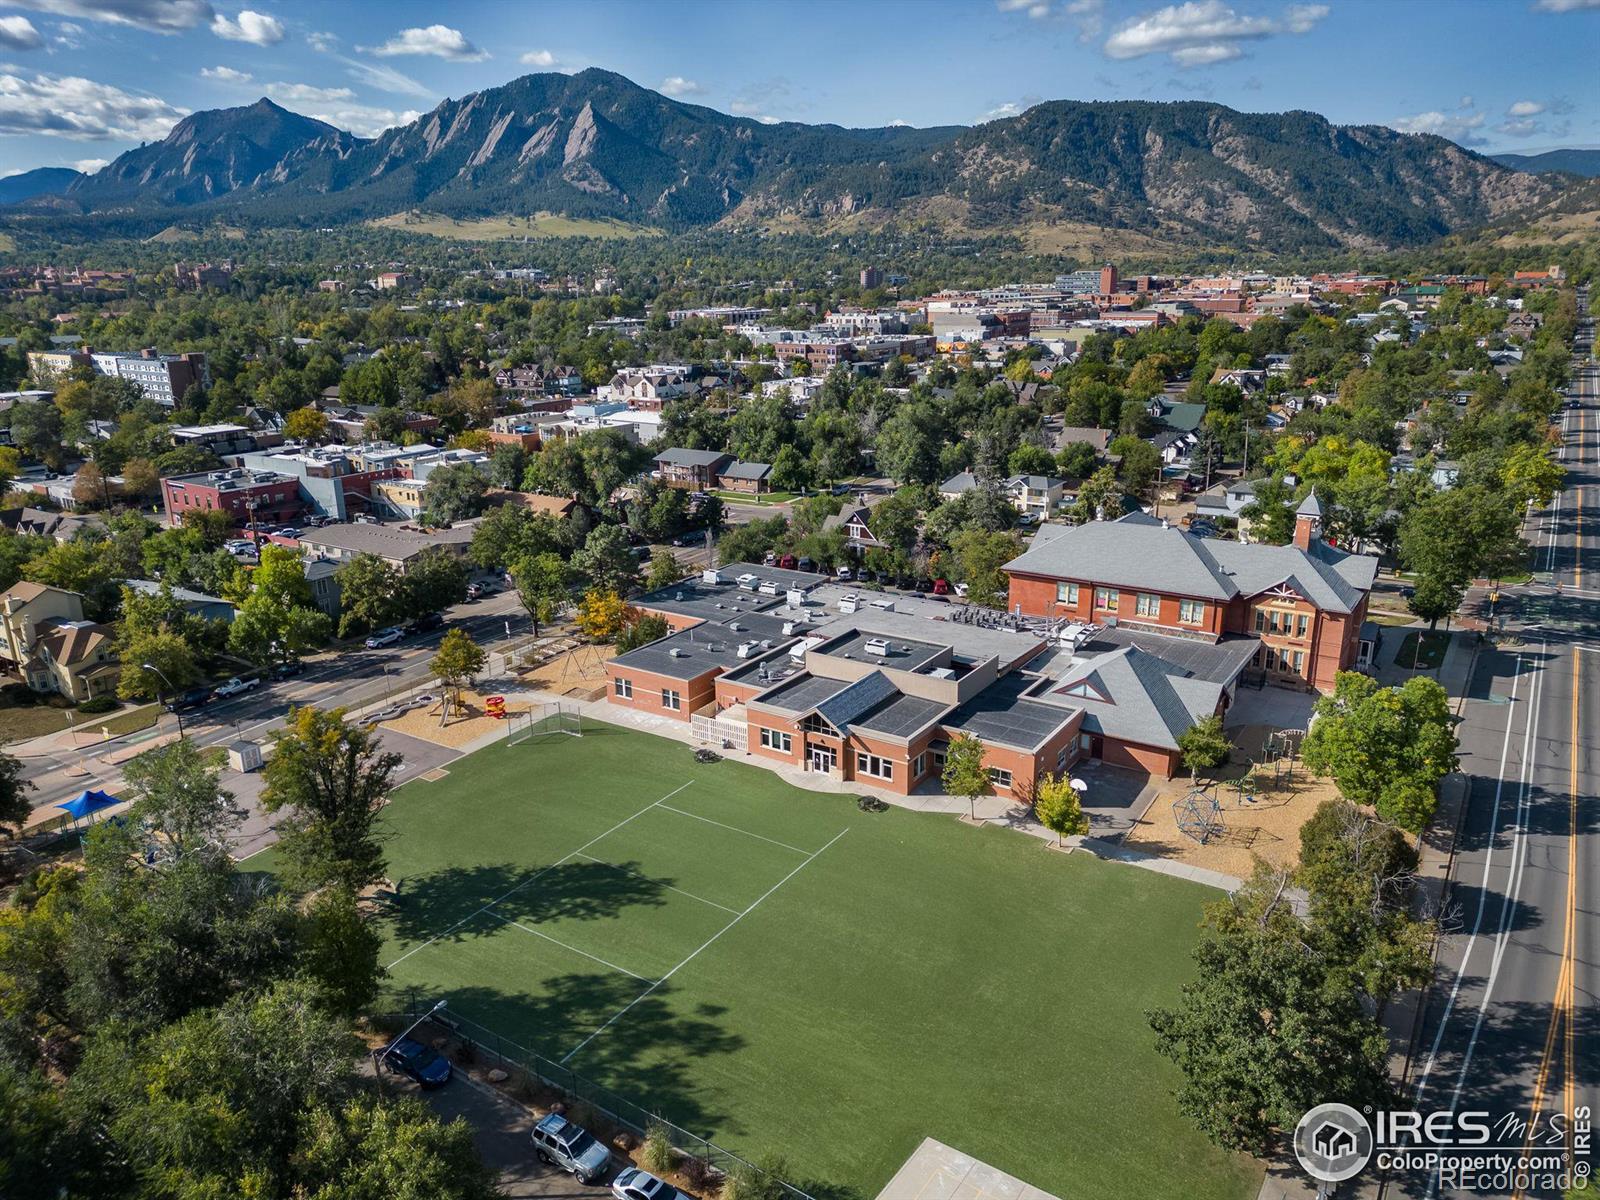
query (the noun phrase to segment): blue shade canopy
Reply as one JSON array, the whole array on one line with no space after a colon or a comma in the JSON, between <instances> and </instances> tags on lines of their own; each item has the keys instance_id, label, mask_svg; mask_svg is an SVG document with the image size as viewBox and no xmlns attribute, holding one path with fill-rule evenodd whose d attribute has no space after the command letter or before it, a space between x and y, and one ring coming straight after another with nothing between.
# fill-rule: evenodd
<instances>
[{"instance_id":1,"label":"blue shade canopy","mask_svg":"<svg viewBox=\"0 0 1600 1200\"><path fill-rule=\"evenodd\" d=\"M85 790L72 800L61 803L55 806L66 811L75 818L81 819L103 809L119 803L117 798L105 792L96 790Z\"/></svg>"}]
</instances>

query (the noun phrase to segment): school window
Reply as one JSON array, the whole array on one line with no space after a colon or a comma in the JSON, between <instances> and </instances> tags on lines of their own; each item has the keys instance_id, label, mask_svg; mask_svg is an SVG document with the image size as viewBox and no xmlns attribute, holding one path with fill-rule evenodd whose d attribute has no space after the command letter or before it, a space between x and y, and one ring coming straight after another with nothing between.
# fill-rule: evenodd
<instances>
[{"instance_id":1,"label":"school window","mask_svg":"<svg viewBox=\"0 0 1600 1200\"><path fill-rule=\"evenodd\" d=\"M1198 624L1202 622L1204 613L1204 606L1202 602L1191 600L1181 600L1179 608L1179 618L1181 623Z\"/></svg>"},{"instance_id":2,"label":"school window","mask_svg":"<svg viewBox=\"0 0 1600 1200\"><path fill-rule=\"evenodd\" d=\"M1097 587L1095 591L1094 604L1095 608L1113 612L1117 610L1119 594L1115 589Z\"/></svg>"},{"instance_id":3,"label":"school window","mask_svg":"<svg viewBox=\"0 0 1600 1200\"><path fill-rule=\"evenodd\" d=\"M760 743L762 747L787 753L791 751L792 745L792 739L790 734L776 730L761 728L760 733Z\"/></svg>"},{"instance_id":4,"label":"school window","mask_svg":"<svg viewBox=\"0 0 1600 1200\"><path fill-rule=\"evenodd\" d=\"M1058 583L1056 591L1056 603L1067 605L1077 605L1079 597L1079 588L1077 584L1069 583Z\"/></svg>"},{"instance_id":5,"label":"school window","mask_svg":"<svg viewBox=\"0 0 1600 1200\"><path fill-rule=\"evenodd\" d=\"M990 767L987 772L991 782L996 788L1010 789L1012 785L1012 772L1006 769Z\"/></svg>"},{"instance_id":6,"label":"school window","mask_svg":"<svg viewBox=\"0 0 1600 1200\"><path fill-rule=\"evenodd\" d=\"M1296 626L1295 637L1304 639L1307 635L1309 624L1309 614L1299 614L1296 618Z\"/></svg>"},{"instance_id":7,"label":"school window","mask_svg":"<svg viewBox=\"0 0 1600 1200\"><path fill-rule=\"evenodd\" d=\"M1156 594L1144 593L1139 593L1136 602L1136 615L1141 617L1154 618L1159 617L1159 598Z\"/></svg>"},{"instance_id":8,"label":"school window","mask_svg":"<svg viewBox=\"0 0 1600 1200\"><path fill-rule=\"evenodd\" d=\"M1255 616L1254 627L1257 632L1264 632L1266 627L1266 611L1258 608L1255 612Z\"/></svg>"},{"instance_id":9,"label":"school window","mask_svg":"<svg viewBox=\"0 0 1600 1200\"><path fill-rule=\"evenodd\" d=\"M665 708L670 710L677 711L681 708L681 694L675 690L663 688L662 691L662 703Z\"/></svg>"},{"instance_id":10,"label":"school window","mask_svg":"<svg viewBox=\"0 0 1600 1200\"><path fill-rule=\"evenodd\" d=\"M927 761L927 752L918 755L912 760L911 767L911 773L913 781L921 778L925 772Z\"/></svg>"},{"instance_id":11,"label":"school window","mask_svg":"<svg viewBox=\"0 0 1600 1200\"><path fill-rule=\"evenodd\" d=\"M1299 674L1303 673L1305 655L1303 651L1293 651L1293 669L1295 673Z\"/></svg>"},{"instance_id":12,"label":"school window","mask_svg":"<svg viewBox=\"0 0 1600 1200\"><path fill-rule=\"evenodd\" d=\"M873 755L858 752L857 759L857 775L865 775L887 780L892 778L893 765L890 760Z\"/></svg>"},{"instance_id":13,"label":"school window","mask_svg":"<svg viewBox=\"0 0 1600 1200\"><path fill-rule=\"evenodd\" d=\"M1056 771L1058 774L1066 770L1068 758L1068 750L1064 747L1058 751L1056 762Z\"/></svg>"},{"instance_id":14,"label":"school window","mask_svg":"<svg viewBox=\"0 0 1600 1200\"><path fill-rule=\"evenodd\" d=\"M617 697L631 700L633 696L633 688L632 681L618 676L614 681L614 692Z\"/></svg>"}]
</instances>

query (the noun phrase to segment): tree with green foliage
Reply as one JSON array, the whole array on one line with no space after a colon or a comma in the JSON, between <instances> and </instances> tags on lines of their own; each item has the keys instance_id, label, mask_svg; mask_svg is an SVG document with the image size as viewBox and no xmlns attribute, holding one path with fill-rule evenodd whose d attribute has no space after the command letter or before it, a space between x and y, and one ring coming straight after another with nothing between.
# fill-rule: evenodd
<instances>
[{"instance_id":1,"label":"tree with green foliage","mask_svg":"<svg viewBox=\"0 0 1600 1200\"><path fill-rule=\"evenodd\" d=\"M600 525L590 532L582 548L572 556L572 566L588 579L593 587L603 590L613 590L624 595L638 583L639 562L622 527L613 525Z\"/></svg>"},{"instance_id":2,"label":"tree with green foliage","mask_svg":"<svg viewBox=\"0 0 1600 1200\"><path fill-rule=\"evenodd\" d=\"M1083 483L1070 514L1074 523L1082 524L1089 521L1115 519L1121 516L1124 489L1116 474L1115 468L1108 465L1098 469Z\"/></svg>"},{"instance_id":3,"label":"tree with green foliage","mask_svg":"<svg viewBox=\"0 0 1600 1200\"><path fill-rule=\"evenodd\" d=\"M1226 765L1234 748L1224 729L1223 719L1220 714L1212 714L1192 724L1177 740L1185 765L1196 779L1202 770L1211 771Z\"/></svg>"},{"instance_id":4,"label":"tree with green foliage","mask_svg":"<svg viewBox=\"0 0 1600 1200\"><path fill-rule=\"evenodd\" d=\"M435 546L427 548L410 562L397 590L401 616L413 618L438 612L465 601L468 587L468 570L462 559L447 549Z\"/></svg>"},{"instance_id":5,"label":"tree with green foliage","mask_svg":"<svg viewBox=\"0 0 1600 1200\"><path fill-rule=\"evenodd\" d=\"M125 787L135 802L129 815L176 856L204 853L226 854L228 838L235 832L247 814L235 801L234 795L219 785L224 764L221 751L206 752L186 737L168 745L147 750L129 760L124 769Z\"/></svg>"},{"instance_id":6,"label":"tree with green foliage","mask_svg":"<svg viewBox=\"0 0 1600 1200\"><path fill-rule=\"evenodd\" d=\"M327 1010L351 1019L365 1009L376 996L383 969L378 960L384 938L363 916L356 894L347 887L326 887L311 898L303 915L299 967L301 975L314 983Z\"/></svg>"},{"instance_id":7,"label":"tree with green foliage","mask_svg":"<svg viewBox=\"0 0 1600 1200\"><path fill-rule=\"evenodd\" d=\"M333 884L357 891L382 877L385 867L380 836L376 828L377 814L403 760L400 754L381 750L381 738L370 728L350 723L343 708L328 710L305 707L292 709L287 724L274 734L274 751L262 773L266 784L260 799L266 812L287 814L279 825L280 845L294 881L308 891Z\"/></svg>"},{"instance_id":8,"label":"tree with green foliage","mask_svg":"<svg viewBox=\"0 0 1600 1200\"><path fill-rule=\"evenodd\" d=\"M793 442L787 442L778 451L772 462L772 470L769 477L770 486L780 492L799 492L811 484L811 469L805 457Z\"/></svg>"},{"instance_id":9,"label":"tree with green foliage","mask_svg":"<svg viewBox=\"0 0 1600 1200\"><path fill-rule=\"evenodd\" d=\"M374 554L358 553L334 573L339 588L341 614L338 629L341 638L381 628L399 619L401 615L400 576L388 562Z\"/></svg>"},{"instance_id":10,"label":"tree with green foliage","mask_svg":"<svg viewBox=\"0 0 1600 1200\"><path fill-rule=\"evenodd\" d=\"M966 797L969 801L969 818L975 822L975 801L978 796L992 794L992 786L988 770L985 764L986 746L977 736L963 733L950 742L941 778L946 794Z\"/></svg>"},{"instance_id":11,"label":"tree with green foliage","mask_svg":"<svg viewBox=\"0 0 1600 1200\"><path fill-rule=\"evenodd\" d=\"M625 625L615 638L616 652L620 655L669 635L670 629L665 618L654 614L642 613Z\"/></svg>"},{"instance_id":12,"label":"tree with green foliage","mask_svg":"<svg viewBox=\"0 0 1600 1200\"><path fill-rule=\"evenodd\" d=\"M1308 1109L1334 1095L1355 1106L1385 1107L1392 1097L1386 1069L1387 1037L1354 991L1337 985L1346 977L1345 966L1311 943L1285 895L1290 877L1261 864L1253 877L1232 896L1207 906L1202 938L1193 955L1196 969L1177 1006L1149 1013L1159 1052L1176 1063L1184 1079L1177 1092L1178 1107L1216 1145L1264 1157Z\"/></svg>"},{"instance_id":13,"label":"tree with green foliage","mask_svg":"<svg viewBox=\"0 0 1600 1200\"><path fill-rule=\"evenodd\" d=\"M1009 577L1003 569L1005 564L1021 555L1023 549L1020 539L1013 534L985 531L981 529L967 529L955 535L950 544L958 580L968 586L967 598L971 603L991 609L1004 610L1007 605Z\"/></svg>"},{"instance_id":14,"label":"tree with green foliage","mask_svg":"<svg viewBox=\"0 0 1600 1200\"><path fill-rule=\"evenodd\" d=\"M179 691L196 683L202 677L192 645L181 633L165 629L119 639L119 648L125 656L117 686L117 695L124 700L146 700ZM147 664L158 669L149 671Z\"/></svg>"},{"instance_id":15,"label":"tree with green foliage","mask_svg":"<svg viewBox=\"0 0 1600 1200\"><path fill-rule=\"evenodd\" d=\"M458 463L440 467L432 471L426 479L424 521L431 525L444 526L479 516L484 510L489 482L486 476L472 463Z\"/></svg>"},{"instance_id":16,"label":"tree with green foliage","mask_svg":"<svg viewBox=\"0 0 1600 1200\"><path fill-rule=\"evenodd\" d=\"M29 581L79 593L84 599L85 616L90 620L107 621L115 614L120 594L120 585L115 562L105 553L103 541L76 540L64 543L52 543L22 566L23 577Z\"/></svg>"},{"instance_id":17,"label":"tree with green foliage","mask_svg":"<svg viewBox=\"0 0 1600 1200\"><path fill-rule=\"evenodd\" d=\"M1398 688L1385 688L1369 677L1355 672L1340 672L1333 693L1316 701L1316 715L1301 750L1307 767L1316 774L1332 777L1345 799L1375 808L1381 817L1415 834L1425 828L1435 811L1439 784L1457 765L1457 739L1446 693L1435 680L1417 676Z\"/></svg>"},{"instance_id":18,"label":"tree with green foliage","mask_svg":"<svg viewBox=\"0 0 1600 1200\"><path fill-rule=\"evenodd\" d=\"M332 633L332 620L314 606L302 558L295 550L270 544L261 547L259 565L248 574L250 592L238 609L227 636L231 651L259 666L291 661L322 646Z\"/></svg>"},{"instance_id":19,"label":"tree with green foliage","mask_svg":"<svg viewBox=\"0 0 1600 1200\"><path fill-rule=\"evenodd\" d=\"M688 573L673 553L665 552L652 559L649 571L644 585L647 591L653 591L670 586L682 580Z\"/></svg>"},{"instance_id":20,"label":"tree with green foliage","mask_svg":"<svg viewBox=\"0 0 1600 1200\"><path fill-rule=\"evenodd\" d=\"M552 517L534 514L520 504L510 502L492 507L480 520L475 529L468 556L473 563L484 568L507 569L522 557L560 550L564 545L561 524Z\"/></svg>"},{"instance_id":21,"label":"tree with green foliage","mask_svg":"<svg viewBox=\"0 0 1600 1200\"><path fill-rule=\"evenodd\" d=\"M1399 527L1399 550L1402 561L1417 577L1417 589L1431 622L1452 612L1474 578L1498 579L1524 567L1528 551L1519 531L1524 512L1506 493L1492 491L1479 484L1464 484L1432 494L1407 512Z\"/></svg>"},{"instance_id":22,"label":"tree with green foliage","mask_svg":"<svg viewBox=\"0 0 1600 1200\"><path fill-rule=\"evenodd\" d=\"M1247 521L1249 541L1272 545L1287 545L1293 538L1295 519L1292 491L1279 475L1255 481L1254 499L1241 512L1241 528Z\"/></svg>"},{"instance_id":23,"label":"tree with green foliage","mask_svg":"<svg viewBox=\"0 0 1600 1200\"><path fill-rule=\"evenodd\" d=\"M1066 836L1086 836L1090 829L1089 820L1082 810L1078 792L1071 785L1072 781L1069 776L1044 774L1035 787L1034 806L1035 816L1043 827L1057 834L1058 846Z\"/></svg>"},{"instance_id":24,"label":"tree with green foliage","mask_svg":"<svg viewBox=\"0 0 1600 1200\"><path fill-rule=\"evenodd\" d=\"M775 549L789 533L789 521L781 515L768 518L755 520L731 529L722 534L717 544L718 561L724 565L743 562L761 563L768 552Z\"/></svg>"},{"instance_id":25,"label":"tree with green foliage","mask_svg":"<svg viewBox=\"0 0 1600 1200\"><path fill-rule=\"evenodd\" d=\"M34 785L24 776L22 763L13 756L0 752L0 834L16 836L31 815L32 807L25 793L34 790Z\"/></svg>"},{"instance_id":26,"label":"tree with green foliage","mask_svg":"<svg viewBox=\"0 0 1600 1200\"><path fill-rule=\"evenodd\" d=\"M554 622L569 603L573 572L568 563L555 552L546 552L521 556L510 567L519 598L533 623L535 638L539 633L539 625Z\"/></svg>"},{"instance_id":27,"label":"tree with green foliage","mask_svg":"<svg viewBox=\"0 0 1600 1200\"><path fill-rule=\"evenodd\" d=\"M1086 442L1073 442L1062 447L1055 457L1054 473L1070 479L1079 480L1086 479L1095 471L1097 456L1093 445Z\"/></svg>"},{"instance_id":28,"label":"tree with green foliage","mask_svg":"<svg viewBox=\"0 0 1600 1200\"><path fill-rule=\"evenodd\" d=\"M445 723L452 706L461 708L460 693L464 687L469 686L486 665L488 654L461 628L452 628L446 632L429 664L430 672L439 679L446 693L445 702L441 704L441 726Z\"/></svg>"}]
</instances>

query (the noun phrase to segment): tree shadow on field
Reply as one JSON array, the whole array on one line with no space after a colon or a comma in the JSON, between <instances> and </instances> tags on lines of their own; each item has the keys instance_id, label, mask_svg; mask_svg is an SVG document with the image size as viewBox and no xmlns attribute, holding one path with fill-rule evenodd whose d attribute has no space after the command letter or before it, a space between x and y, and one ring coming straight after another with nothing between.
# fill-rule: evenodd
<instances>
[{"instance_id":1,"label":"tree shadow on field","mask_svg":"<svg viewBox=\"0 0 1600 1200\"><path fill-rule=\"evenodd\" d=\"M486 906L503 900L496 910L509 919L547 921L566 919L592 920L616 916L627 907L663 905L671 880L657 880L642 874L638 863L608 863L573 861L533 869L505 864L443 869L399 880L397 894L389 906L388 921L392 936L409 943L433 939L454 941L498 931L500 922L470 919Z\"/></svg>"},{"instance_id":2,"label":"tree shadow on field","mask_svg":"<svg viewBox=\"0 0 1600 1200\"><path fill-rule=\"evenodd\" d=\"M698 1061L738 1051L746 1045L742 1036L725 1031L718 1019L727 1011L719 1005L701 1005L686 1013L674 1010L670 982L642 997L650 985L612 972L581 972L552 977L536 993L521 993L490 987L469 987L427 994L425 1001L448 999L448 1014L460 1034L474 1038L482 1055L511 1059L534 1068L546 1081L589 1104L608 1108L641 1123L649 1117L660 1116L697 1135L737 1132L737 1123L698 1086ZM592 1036L583 1049L564 1065L561 1060ZM525 1050L542 1057L533 1061Z\"/></svg>"}]
</instances>

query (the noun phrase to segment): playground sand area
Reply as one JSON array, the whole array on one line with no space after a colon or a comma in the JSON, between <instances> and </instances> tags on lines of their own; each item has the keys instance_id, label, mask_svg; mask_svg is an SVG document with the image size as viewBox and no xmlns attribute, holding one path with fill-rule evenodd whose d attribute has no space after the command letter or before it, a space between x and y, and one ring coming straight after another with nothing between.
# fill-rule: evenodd
<instances>
[{"instance_id":1,"label":"playground sand area","mask_svg":"<svg viewBox=\"0 0 1600 1200\"><path fill-rule=\"evenodd\" d=\"M487 715L485 701L487 693L466 689L460 693L461 705L453 705L449 715L441 725L440 701L413 709L393 719L381 722L379 727L449 747L460 748L485 736L506 729L506 721ZM511 699L505 705L506 713L520 713L528 710L530 706L526 701Z\"/></svg>"},{"instance_id":2,"label":"playground sand area","mask_svg":"<svg viewBox=\"0 0 1600 1200\"><path fill-rule=\"evenodd\" d=\"M562 639L539 648L515 669L520 686L564 696L573 695L590 698L587 694L598 691L603 694L607 680L606 663L617 654L614 646L587 644L571 639Z\"/></svg>"},{"instance_id":3,"label":"playground sand area","mask_svg":"<svg viewBox=\"0 0 1600 1200\"><path fill-rule=\"evenodd\" d=\"M1258 779L1253 799L1243 801L1232 779L1215 785L1219 803L1216 825L1203 844L1180 830L1175 806L1189 791L1189 781L1179 781L1163 791L1126 835L1123 843L1131 849L1244 879L1253 873L1256 858L1275 866L1293 867L1298 864L1301 828L1324 801L1339 797L1333 781L1312 777L1298 763L1291 778L1275 784L1269 771L1265 779Z\"/></svg>"}]
</instances>

